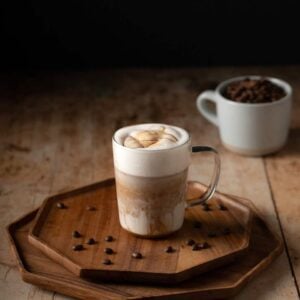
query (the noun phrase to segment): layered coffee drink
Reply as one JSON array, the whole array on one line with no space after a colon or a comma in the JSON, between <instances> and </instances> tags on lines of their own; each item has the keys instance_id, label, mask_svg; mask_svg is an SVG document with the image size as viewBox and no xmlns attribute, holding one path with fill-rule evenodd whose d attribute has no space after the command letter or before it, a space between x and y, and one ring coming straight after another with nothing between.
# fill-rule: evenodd
<instances>
[{"instance_id":1,"label":"layered coffee drink","mask_svg":"<svg viewBox=\"0 0 300 300\"><path fill-rule=\"evenodd\" d=\"M190 138L188 133L183 129L178 127L161 124L140 124L140 125L125 127L118 130L113 137L113 145L115 172L120 223L123 228L132 233L145 237L157 237L166 235L180 229L184 219L187 175L188 169L190 162Z\"/></svg>"}]
</instances>

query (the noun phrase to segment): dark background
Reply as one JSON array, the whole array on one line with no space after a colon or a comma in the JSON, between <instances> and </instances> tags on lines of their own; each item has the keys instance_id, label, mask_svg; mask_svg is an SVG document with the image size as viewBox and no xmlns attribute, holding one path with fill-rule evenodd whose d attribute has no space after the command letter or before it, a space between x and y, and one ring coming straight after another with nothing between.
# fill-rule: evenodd
<instances>
[{"instance_id":1,"label":"dark background","mask_svg":"<svg viewBox=\"0 0 300 300\"><path fill-rule=\"evenodd\" d=\"M62 1L14 1L1 1L1 52L0 65L2 69L67 69L134 66L132 67L153 66L163 67L192 66L296 64L300 63L300 48L299 44L300 34L298 1L265 0L267 1L249 0L221 1L214 0L184 1Z\"/></svg>"}]
</instances>

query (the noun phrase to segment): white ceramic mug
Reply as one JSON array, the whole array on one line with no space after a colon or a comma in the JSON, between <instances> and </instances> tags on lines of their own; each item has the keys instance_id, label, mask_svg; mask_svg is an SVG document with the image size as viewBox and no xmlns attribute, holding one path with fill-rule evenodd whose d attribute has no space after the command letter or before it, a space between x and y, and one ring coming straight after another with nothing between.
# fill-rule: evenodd
<instances>
[{"instance_id":1,"label":"white ceramic mug","mask_svg":"<svg viewBox=\"0 0 300 300\"><path fill-rule=\"evenodd\" d=\"M196 102L198 110L208 120L219 128L221 140L224 146L230 150L245 155L251 155L255 156L268 154L276 151L283 147L287 140L290 122L291 107L292 101L292 87L286 82L276 78L268 77L264 77L283 89L287 95L278 101L255 104L247 103L240 103L226 99L223 95L224 88L230 83L248 78L253 79L261 79L261 76L240 76L224 81L217 86L216 90L208 90L201 93L198 97ZM212 109L208 102L215 104L216 110Z\"/></svg>"}]
</instances>

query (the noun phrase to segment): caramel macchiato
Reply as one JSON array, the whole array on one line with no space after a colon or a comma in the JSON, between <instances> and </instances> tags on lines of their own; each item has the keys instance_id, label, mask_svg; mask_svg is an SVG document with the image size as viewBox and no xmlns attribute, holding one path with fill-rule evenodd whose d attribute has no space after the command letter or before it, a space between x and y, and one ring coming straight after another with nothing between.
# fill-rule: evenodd
<instances>
[{"instance_id":1,"label":"caramel macchiato","mask_svg":"<svg viewBox=\"0 0 300 300\"><path fill-rule=\"evenodd\" d=\"M161 236L177 230L182 226L184 212L187 172L190 160L187 149L189 146L189 134L184 130L177 127L160 124L142 124L123 128L117 131L114 136L114 157L117 192L120 222L123 228L138 235L147 236Z\"/></svg>"},{"instance_id":2,"label":"caramel macchiato","mask_svg":"<svg viewBox=\"0 0 300 300\"><path fill-rule=\"evenodd\" d=\"M121 226L126 230L134 234L145 237L155 237L167 235L180 229L183 223L186 204L186 192L188 168L190 164L191 152L211 151L216 152L212 148L199 146L192 148L189 134L183 128L161 124L142 124L122 128L116 131L113 137L113 150L119 217ZM193 206L209 199L214 191L219 176L219 164L217 164L214 180L209 189L202 198L197 200Z\"/></svg>"}]
</instances>

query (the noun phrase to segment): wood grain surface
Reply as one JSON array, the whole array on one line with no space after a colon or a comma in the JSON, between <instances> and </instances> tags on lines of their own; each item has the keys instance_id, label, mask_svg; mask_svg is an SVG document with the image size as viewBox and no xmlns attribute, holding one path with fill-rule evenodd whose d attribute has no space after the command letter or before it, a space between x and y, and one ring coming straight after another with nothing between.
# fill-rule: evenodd
<instances>
[{"instance_id":1,"label":"wood grain surface","mask_svg":"<svg viewBox=\"0 0 300 300\"><path fill-rule=\"evenodd\" d=\"M18 266L24 281L55 291L82 299L178 299L223 299L235 295L252 279L256 276L264 269L270 265L273 261L283 250L283 244L281 240L269 230L266 225L258 215L252 204L245 200L230 197L238 204L247 205L253 209L254 213L250 244L247 252L234 262L229 265L222 267L194 278L185 282L170 286L133 284L100 283L83 280L66 270L63 266L52 261L39 250L31 246L28 241L28 235L37 211L32 212L13 223L8 228L8 233L12 249L18 263ZM193 193L202 194L206 187L199 183L195 183L188 188L193 189ZM224 202L229 197L218 193L217 197Z\"/></svg>"},{"instance_id":2,"label":"wood grain surface","mask_svg":"<svg viewBox=\"0 0 300 300\"><path fill-rule=\"evenodd\" d=\"M187 208L183 226L179 231L167 237L158 239L145 239L139 238L122 229L119 223L116 194L115 179L109 179L102 182L84 187L48 198L42 205L29 236L29 242L49 257L78 276L87 278L123 282L165 284L176 284L200 274L229 263L241 256L249 247L250 235L252 228L252 214L249 208L228 197L215 197L209 201L210 210L206 211L200 207ZM192 238L195 243L207 243L207 248L196 251L192 250L192 246L185 243ZM189 189L199 191L197 183L189 183ZM72 247L79 244L84 248L80 251L74 251ZM136 259L131 256L135 252L141 253L142 258ZM87 240L92 237L97 243L88 246ZM105 265L100 262L105 259L110 259L111 265ZM109 235L113 237L113 241L107 242L104 238ZM81 235L77 237L71 236L75 229ZM164 252L167 247L174 249L169 253ZM112 253L103 253L106 248L111 249ZM57 208L58 203L63 204L65 208ZM218 205L223 205L227 210L221 210ZM92 211L86 209L87 206L94 207Z\"/></svg>"},{"instance_id":3,"label":"wood grain surface","mask_svg":"<svg viewBox=\"0 0 300 300\"><path fill-rule=\"evenodd\" d=\"M194 144L209 145L218 149L222 162L221 177L219 187L220 191L251 199L262 213L263 217L274 230L281 235L285 243L285 253L265 272L247 286L235 299L299 299L300 266L299 219L300 213L299 204L300 190L299 179L300 159L299 155L300 125L300 66L282 66L280 67L233 67L188 69L114 70L76 72L4 73L0 74L0 217L0 234L3 235L4 227L19 216L39 206L47 196L106 179L113 176L113 169L111 149L111 136L115 129L125 125L144 122L164 122L184 127L191 132ZM258 74L278 77L287 80L294 89L294 98L291 129L288 143L282 151L271 156L261 158L241 157L224 149L220 142L217 128L210 124L200 116L195 107L195 99L200 92L208 88L214 88L218 82L231 77L245 74ZM15 263L10 254L8 242L4 239L0 245L0 294L3 299L64 299L66 298L23 283L14 267ZM194 156L189 178L208 183L211 173L213 162L209 156Z\"/></svg>"}]
</instances>

